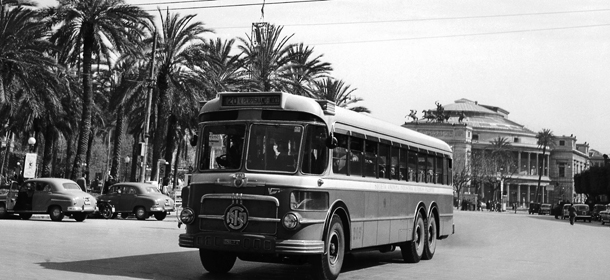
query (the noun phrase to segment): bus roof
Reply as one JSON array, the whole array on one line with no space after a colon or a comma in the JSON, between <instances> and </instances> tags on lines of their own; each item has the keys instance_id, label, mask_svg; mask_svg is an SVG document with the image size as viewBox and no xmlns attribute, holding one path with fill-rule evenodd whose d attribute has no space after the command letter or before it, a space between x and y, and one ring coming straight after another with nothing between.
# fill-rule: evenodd
<instances>
[{"instance_id":1,"label":"bus roof","mask_svg":"<svg viewBox=\"0 0 610 280\"><path fill-rule=\"evenodd\" d=\"M279 92L220 92L218 97L205 103L201 108L200 113L229 110L252 109L266 109L305 112L316 116L324 120L330 128L334 128L335 132L351 135L359 135L367 139L383 139L391 141L393 145L405 145L411 148L420 149L441 153L450 157L452 153L450 146L442 140L393 124L377 119L365 113L358 113L347 109L326 105L327 101L322 101L302 96Z\"/></svg>"}]
</instances>

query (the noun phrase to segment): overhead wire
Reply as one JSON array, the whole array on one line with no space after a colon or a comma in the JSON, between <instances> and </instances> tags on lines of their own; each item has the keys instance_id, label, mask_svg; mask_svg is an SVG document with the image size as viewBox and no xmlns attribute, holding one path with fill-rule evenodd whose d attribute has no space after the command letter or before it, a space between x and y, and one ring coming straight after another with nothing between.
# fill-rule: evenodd
<instances>
[{"instance_id":1,"label":"overhead wire","mask_svg":"<svg viewBox=\"0 0 610 280\"><path fill-rule=\"evenodd\" d=\"M262 3L244 3L242 4L232 4L222 5L200 6L178 7L168 7L167 10L195 10L199 9L220 8L232 8L236 7L255 6L260 6ZM296 1L287 1L271 2L267 2L266 5L292 4L300 3L317 2L321 2L332 1L330 0L298 0ZM142 9L145 11L155 11L158 9Z\"/></svg>"}]
</instances>

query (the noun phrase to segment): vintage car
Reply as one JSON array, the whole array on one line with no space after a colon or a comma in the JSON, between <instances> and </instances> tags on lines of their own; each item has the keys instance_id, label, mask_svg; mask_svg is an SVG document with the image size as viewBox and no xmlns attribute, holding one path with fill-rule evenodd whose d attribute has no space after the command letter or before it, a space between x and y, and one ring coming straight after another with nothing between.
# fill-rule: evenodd
<instances>
[{"instance_id":1,"label":"vintage car","mask_svg":"<svg viewBox=\"0 0 610 280\"><path fill-rule=\"evenodd\" d=\"M539 214L541 204L539 203L532 202L529 206L528 211L529 214Z\"/></svg>"},{"instance_id":2,"label":"vintage car","mask_svg":"<svg viewBox=\"0 0 610 280\"><path fill-rule=\"evenodd\" d=\"M592 222L591 212L589 210L589 205L585 204L575 204L573 205L576 210L576 216L575 221L580 220ZM569 218L569 210L570 204L565 204L563 208L563 217L564 219Z\"/></svg>"},{"instance_id":3,"label":"vintage car","mask_svg":"<svg viewBox=\"0 0 610 280\"><path fill-rule=\"evenodd\" d=\"M592 209L591 211L592 219L596 221L600 220L600 212L606 210L606 205L604 204L594 204Z\"/></svg>"},{"instance_id":4,"label":"vintage car","mask_svg":"<svg viewBox=\"0 0 610 280\"><path fill-rule=\"evenodd\" d=\"M87 216L96 210L96 199L88 193L82 191L78 184L72 180L60 178L38 178L26 180L21 186L14 181L6 195L0 196L0 219L12 214L19 214L20 218L25 220L30 219L33 214L49 214L52 221L61 221L65 216L69 216L80 222L85 220Z\"/></svg>"},{"instance_id":5,"label":"vintage car","mask_svg":"<svg viewBox=\"0 0 610 280\"><path fill-rule=\"evenodd\" d=\"M602 224L603 225L606 223L610 223L610 204L607 204L605 210L599 212L599 217Z\"/></svg>"},{"instance_id":6,"label":"vintage car","mask_svg":"<svg viewBox=\"0 0 610 280\"><path fill-rule=\"evenodd\" d=\"M551 204L541 204L539 210L538 214L541 215L550 215L551 213Z\"/></svg>"},{"instance_id":7,"label":"vintage car","mask_svg":"<svg viewBox=\"0 0 610 280\"><path fill-rule=\"evenodd\" d=\"M162 194L156 186L146 183L126 182L112 185L109 189L107 193L102 194L99 198L100 202L108 203L113 206L115 211L112 217L116 217L120 213L122 218L126 218L133 213L138 220L144 220L154 215L157 220L164 220L168 213L175 211L174 201L168 196Z\"/></svg>"}]
</instances>

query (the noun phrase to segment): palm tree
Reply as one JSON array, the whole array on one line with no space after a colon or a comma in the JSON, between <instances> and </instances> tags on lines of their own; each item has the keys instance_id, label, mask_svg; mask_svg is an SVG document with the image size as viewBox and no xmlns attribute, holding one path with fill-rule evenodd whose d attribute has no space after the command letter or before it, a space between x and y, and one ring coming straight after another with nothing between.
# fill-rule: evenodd
<instances>
[{"instance_id":1,"label":"palm tree","mask_svg":"<svg viewBox=\"0 0 610 280\"><path fill-rule=\"evenodd\" d=\"M213 31L205 28L203 22L191 22L196 15L189 15L182 17L178 14L171 14L167 9L165 18L159 9L161 20L160 36L158 38L158 48L156 57L160 59L157 65L157 88L158 92L157 107L157 117L156 128L154 132L152 167L151 177L156 177L158 160L161 158L162 149L168 129L168 122L172 106L172 102L171 93L187 95L197 90L185 87L186 84L195 84L192 80L196 78L188 68L189 65L193 65L194 54L194 50L204 43L203 35ZM165 161L171 164L171 158L166 156Z\"/></svg>"},{"instance_id":2,"label":"palm tree","mask_svg":"<svg viewBox=\"0 0 610 280\"><path fill-rule=\"evenodd\" d=\"M150 26L151 20L150 15L140 8L135 6L125 4L124 0L92 0L84 1L66 0L60 2L59 6L44 11L51 19L53 24L58 26L57 32L51 39L57 45L66 47L64 53L68 54L74 61L83 66L81 70L83 94L83 104L79 130L80 130L76 154L71 176L73 179L81 176L81 168L89 141L91 128L91 119L93 103L92 71L91 66L94 55L109 57L116 51L122 53L132 51L133 43L139 41L144 34L144 29L133 27Z\"/></svg>"},{"instance_id":3,"label":"palm tree","mask_svg":"<svg viewBox=\"0 0 610 280\"><path fill-rule=\"evenodd\" d=\"M543 170L547 148L551 150L555 147L555 136L550 129L541 129L536 136L538 148L542 150L542 165L539 166L539 176L537 184L536 192L535 197L535 201L538 202L538 194L540 189L541 179L543 172Z\"/></svg>"},{"instance_id":4,"label":"palm tree","mask_svg":"<svg viewBox=\"0 0 610 280\"><path fill-rule=\"evenodd\" d=\"M327 77L332 69L330 63L320 61L321 55L314 57L313 54L313 48L307 47L302 43L290 47L288 56L292 59L292 65L283 76L287 79L288 84L284 86L286 87L285 91L298 95L307 96L311 94L316 81Z\"/></svg>"},{"instance_id":5,"label":"palm tree","mask_svg":"<svg viewBox=\"0 0 610 280\"><path fill-rule=\"evenodd\" d=\"M239 55L232 55L235 39L224 40L219 39L210 39L200 48L194 51L194 63L193 68L197 74L201 77L200 80L204 82L207 89L211 91L208 95L215 96L218 92L227 91L239 91L244 84L243 61Z\"/></svg>"},{"instance_id":6,"label":"palm tree","mask_svg":"<svg viewBox=\"0 0 610 280\"><path fill-rule=\"evenodd\" d=\"M356 90L355 88L351 89L350 85L346 85L342 80L335 80L330 77L328 77L320 81L315 81L314 90L310 96L311 97L317 99L324 99L335 102L336 105L340 107L349 109L353 111L360 112L371 113L369 109L365 107L361 106L349 107L352 105L363 100L364 99L352 96L352 93Z\"/></svg>"},{"instance_id":7,"label":"palm tree","mask_svg":"<svg viewBox=\"0 0 610 280\"><path fill-rule=\"evenodd\" d=\"M239 45L244 61L246 78L251 84L251 90L265 91L278 90L282 90L288 84L288 80L286 76L293 63L290 53L292 46L288 42L293 35L281 37L281 33L284 28L280 26L268 25L267 28L257 30L260 36L251 37L246 34L246 38L239 38L243 45Z\"/></svg>"}]
</instances>

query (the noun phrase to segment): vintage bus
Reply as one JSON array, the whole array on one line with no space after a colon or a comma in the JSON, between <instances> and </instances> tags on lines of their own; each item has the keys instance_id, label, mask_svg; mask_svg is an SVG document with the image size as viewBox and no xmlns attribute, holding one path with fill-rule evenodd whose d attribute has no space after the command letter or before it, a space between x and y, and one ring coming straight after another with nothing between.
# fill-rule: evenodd
<instances>
[{"instance_id":1,"label":"vintage bus","mask_svg":"<svg viewBox=\"0 0 610 280\"><path fill-rule=\"evenodd\" d=\"M183 189L180 219L186 226L186 233L179 235L180 247L198 248L201 262L206 271L222 274L230 270L237 258L248 261L277 262L296 264L310 263L315 279L335 279L339 275L346 252L371 249L389 252L399 247L404 260L411 263L433 258L437 241L454 233L451 178L452 150L446 143L438 139L352 111L336 107L334 103L278 92L255 93L220 93L218 97L206 103L200 108L196 166L189 186Z\"/></svg>"}]
</instances>

